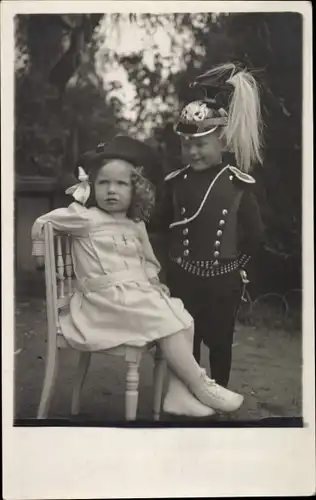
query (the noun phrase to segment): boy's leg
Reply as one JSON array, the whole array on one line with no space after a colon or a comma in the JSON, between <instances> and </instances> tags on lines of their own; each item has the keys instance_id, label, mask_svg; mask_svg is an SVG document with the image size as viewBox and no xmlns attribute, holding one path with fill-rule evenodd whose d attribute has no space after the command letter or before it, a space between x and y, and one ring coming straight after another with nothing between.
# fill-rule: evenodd
<instances>
[{"instance_id":1,"label":"boy's leg","mask_svg":"<svg viewBox=\"0 0 316 500\"><path fill-rule=\"evenodd\" d=\"M194 357L198 364L199 362L200 364L201 351L201 347L202 339L199 335L199 330L196 330L194 336L193 349L193 353Z\"/></svg>"},{"instance_id":2,"label":"boy's leg","mask_svg":"<svg viewBox=\"0 0 316 500\"><path fill-rule=\"evenodd\" d=\"M216 278L205 279L189 273L180 268L176 263L169 261L167 280L172 296L181 298L185 307L194 319L194 334L193 353L196 363L200 364L200 352L202 340L210 349L210 356L211 374L218 384L227 386L231 367L231 353L233 338L236 305L240 299L240 278L238 272Z\"/></svg>"},{"instance_id":3,"label":"boy's leg","mask_svg":"<svg viewBox=\"0 0 316 500\"><path fill-rule=\"evenodd\" d=\"M227 387L230 375L232 358L232 347L234 334L236 314L237 307L240 299L240 294L239 290L234 290L229 292L226 296L213 296L212 306L208 320L208 328L205 332L204 342L209 348L209 356L211 372L211 377L215 379L218 384Z\"/></svg>"},{"instance_id":4,"label":"boy's leg","mask_svg":"<svg viewBox=\"0 0 316 500\"><path fill-rule=\"evenodd\" d=\"M232 354L232 342L228 337L220 344L210 349L209 359L210 361L211 375L216 381L216 382L224 387L227 387L229 381L231 368ZM233 331L231 337L233 339Z\"/></svg>"}]
</instances>

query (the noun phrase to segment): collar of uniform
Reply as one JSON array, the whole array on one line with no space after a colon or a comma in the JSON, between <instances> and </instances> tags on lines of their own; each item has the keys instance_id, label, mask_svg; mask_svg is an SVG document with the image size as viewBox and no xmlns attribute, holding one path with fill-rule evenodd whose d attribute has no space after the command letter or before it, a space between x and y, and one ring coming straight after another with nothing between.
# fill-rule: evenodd
<instances>
[{"instance_id":1,"label":"collar of uniform","mask_svg":"<svg viewBox=\"0 0 316 500\"><path fill-rule=\"evenodd\" d=\"M180 169L178 169L166 175L164 179L165 181L169 181L179 176L180 174L185 173L190 173L191 175L204 176L206 179L211 181L226 165L224 163L220 163L220 164L212 166L203 170L195 170L191 167L190 163L184 167Z\"/></svg>"},{"instance_id":2,"label":"collar of uniform","mask_svg":"<svg viewBox=\"0 0 316 500\"><path fill-rule=\"evenodd\" d=\"M215 177L226 165L223 163L219 163L221 164L214 165L211 167L207 168L203 170L194 170L190 165L188 171L191 175L198 176L203 176L208 179L216 178Z\"/></svg>"},{"instance_id":3,"label":"collar of uniform","mask_svg":"<svg viewBox=\"0 0 316 500\"><path fill-rule=\"evenodd\" d=\"M171 172L164 177L164 181L166 182L171 180L178 176L180 174L189 169L190 169L190 165L187 165L184 167Z\"/></svg>"}]
</instances>

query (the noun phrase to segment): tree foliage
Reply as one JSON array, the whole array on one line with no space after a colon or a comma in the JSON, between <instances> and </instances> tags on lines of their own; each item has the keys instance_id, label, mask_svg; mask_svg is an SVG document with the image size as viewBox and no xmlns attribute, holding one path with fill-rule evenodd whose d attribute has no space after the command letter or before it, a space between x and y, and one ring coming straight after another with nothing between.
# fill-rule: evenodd
<instances>
[{"instance_id":1,"label":"tree foliage","mask_svg":"<svg viewBox=\"0 0 316 500\"><path fill-rule=\"evenodd\" d=\"M54 15L21 15L16 18L15 124L15 164L17 173L27 175L62 176L64 172L72 170L75 160L87 148L92 148L110 134L114 134L116 130L114 112L112 108L106 104L105 95L101 80L96 73L94 65L95 48L92 36L92 28L97 21L93 16L75 15L70 16Z\"/></svg>"},{"instance_id":2,"label":"tree foliage","mask_svg":"<svg viewBox=\"0 0 316 500\"><path fill-rule=\"evenodd\" d=\"M167 121L174 120L179 108L179 96L177 90L179 77L190 72L190 67L198 67L202 64L204 53L204 46L195 38L195 30L201 32L209 15L179 14L158 15L154 14L143 14L128 16L114 14L105 16L103 26L97 36L97 41L99 48L97 56L99 72L104 76L105 86L109 95L109 99L115 101L116 105L117 117L120 121L122 127L127 126L130 132L141 138L151 137L154 128L162 128ZM127 88L131 96L130 100L121 94ZM113 76L116 71L117 77Z\"/></svg>"}]
</instances>

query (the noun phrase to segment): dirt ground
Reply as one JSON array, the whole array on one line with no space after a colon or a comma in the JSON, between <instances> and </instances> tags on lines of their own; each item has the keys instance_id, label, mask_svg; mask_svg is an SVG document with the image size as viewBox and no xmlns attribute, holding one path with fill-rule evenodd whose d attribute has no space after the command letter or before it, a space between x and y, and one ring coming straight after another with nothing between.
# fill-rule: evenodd
<instances>
[{"instance_id":1,"label":"dirt ground","mask_svg":"<svg viewBox=\"0 0 316 500\"><path fill-rule=\"evenodd\" d=\"M299 330L286 331L280 327L254 326L237 323L233 351L233 363L230 384L230 388L245 395L245 401L240 410L229 417L230 420L240 421L273 417L301 417L301 334ZM36 417L44 371L46 351L46 313L44 300L25 291L16 298L15 317L16 324L15 349L15 419L32 419ZM124 385L125 363L121 358L96 353L93 358L83 391L80 418L89 421L122 421L124 414ZM62 351L56 390L51 406L50 417L67 419L70 415L70 400L72 383L77 357L76 352ZM140 389L138 419L151 421L152 381L152 356L146 353L142 361L140 371ZM208 349L203 349L202 364L207 368ZM171 417L163 414L161 419L166 422Z\"/></svg>"}]
</instances>

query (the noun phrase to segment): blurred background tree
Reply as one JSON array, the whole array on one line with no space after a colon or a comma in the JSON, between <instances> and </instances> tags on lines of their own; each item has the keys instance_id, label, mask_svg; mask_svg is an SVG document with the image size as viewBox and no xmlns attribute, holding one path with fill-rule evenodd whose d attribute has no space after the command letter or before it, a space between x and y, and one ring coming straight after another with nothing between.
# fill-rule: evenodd
<instances>
[{"instance_id":1,"label":"blurred background tree","mask_svg":"<svg viewBox=\"0 0 316 500\"><path fill-rule=\"evenodd\" d=\"M301 143L302 111L302 19L298 13L279 13L189 14L164 14L46 15L20 15L16 17L16 59L15 63L16 91L15 165L17 174L39 175L64 177L65 172L70 172L78 155L86 149L110 138L118 132L126 132L151 143L161 154L163 169L156 178L161 180L164 172L178 167L180 163L179 141L171 129L182 104L193 97L187 85L198 74L214 64L230 61L239 61L256 75L260 84L264 122L264 166L255 166L257 190L267 231L267 252L271 279L283 263L283 276L300 287L301 249L302 151Z\"/></svg>"},{"instance_id":2,"label":"blurred background tree","mask_svg":"<svg viewBox=\"0 0 316 500\"><path fill-rule=\"evenodd\" d=\"M227 32L235 43L235 58L244 62L250 68L256 70L261 85L262 105L265 128L264 132L265 146L264 150L265 158L264 166L258 174L264 184L267 202L264 208L267 222L270 248L282 253L300 255L301 241L301 205L302 175L302 17L297 13L263 13L259 14L234 14L227 19Z\"/></svg>"},{"instance_id":3,"label":"blurred background tree","mask_svg":"<svg viewBox=\"0 0 316 500\"><path fill-rule=\"evenodd\" d=\"M234 43L234 57L256 73L260 83L264 124L264 163L262 168L256 170L258 194L267 231L266 257L263 272L269 280L281 283L285 289L294 285L301 288L302 206L302 55L302 16L296 13L284 12L285 13L236 14L225 17L225 30Z\"/></svg>"}]
</instances>

